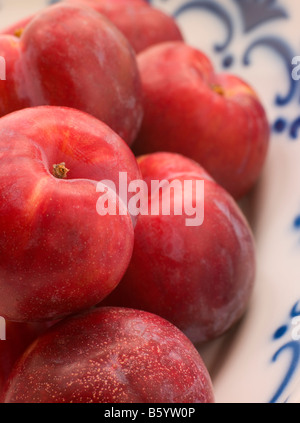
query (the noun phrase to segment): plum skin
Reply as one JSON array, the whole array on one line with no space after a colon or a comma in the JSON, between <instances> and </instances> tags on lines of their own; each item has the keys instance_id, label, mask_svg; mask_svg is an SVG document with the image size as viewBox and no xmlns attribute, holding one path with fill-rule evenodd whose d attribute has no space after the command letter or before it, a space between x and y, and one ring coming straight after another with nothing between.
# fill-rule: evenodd
<instances>
[{"instance_id":1,"label":"plum skin","mask_svg":"<svg viewBox=\"0 0 300 423\"><path fill-rule=\"evenodd\" d=\"M134 223L126 208L123 214L100 216L95 208L100 194L96 192L97 183L102 180L110 180L118 184L119 172L127 172L128 181L140 179L140 170L135 158L128 145L109 127L97 119L78 110L53 106L41 106L19 110L4 117L0 120L0 153L1 157L0 180L0 315L7 319L21 322L57 319L95 305L111 292L123 276L131 257L134 239ZM69 171L65 180L53 176L53 166L64 162Z\"/></svg>"},{"instance_id":2,"label":"plum skin","mask_svg":"<svg viewBox=\"0 0 300 423\"><path fill-rule=\"evenodd\" d=\"M183 35L175 19L169 15L142 0L63 0L67 3L76 5L81 4L92 8L107 17L120 31L127 39L137 54L145 50L151 46L168 41L183 41Z\"/></svg>"},{"instance_id":3,"label":"plum skin","mask_svg":"<svg viewBox=\"0 0 300 423\"><path fill-rule=\"evenodd\" d=\"M179 215L146 214L139 217L135 231L135 240L133 254L127 271L115 290L103 300L102 305L130 307L145 310L159 315L176 325L196 344L212 340L225 333L242 317L247 309L253 290L256 273L256 257L255 242L250 226L234 199L197 163L179 154L159 152L146 155L138 158L142 176L149 186L152 180L194 180L204 180L204 220L201 226L186 227L186 214Z\"/></svg>"},{"instance_id":4,"label":"plum skin","mask_svg":"<svg viewBox=\"0 0 300 423\"><path fill-rule=\"evenodd\" d=\"M27 107L47 105L71 107L88 113L104 122L129 144L133 142L140 127L143 114L141 83L134 52L130 44L120 31L106 18L92 9L84 6L59 3L44 9L36 14L25 27L19 38L9 35L0 35L0 55L9 55L9 66L6 83L1 85L1 98L5 97L5 102L0 102L0 116L5 115L12 111Z\"/></svg>"},{"instance_id":5,"label":"plum skin","mask_svg":"<svg viewBox=\"0 0 300 423\"><path fill-rule=\"evenodd\" d=\"M261 175L268 151L270 135L270 127L265 109L259 96L249 84L238 76L228 73L216 73L210 60L203 52L183 42L167 42L151 47L137 55L137 60L142 82L144 115L140 131L132 147L136 155L142 155L162 151L174 152L193 159L206 169L208 173L236 199L243 197L255 186Z\"/></svg>"},{"instance_id":6,"label":"plum skin","mask_svg":"<svg viewBox=\"0 0 300 423\"><path fill-rule=\"evenodd\" d=\"M34 342L21 357L13 369L1 399L2 403L159 403L178 403L214 402L213 386L208 372L197 350L181 331L165 320L150 313L131 309L100 307L82 314L67 318L54 326Z\"/></svg>"},{"instance_id":7,"label":"plum skin","mask_svg":"<svg viewBox=\"0 0 300 423\"><path fill-rule=\"evenodd\" d=\"M12 369L15 363L25 351L28 346L40 335L55 323L54 322L28 323L19 323L10 321L6 321L6 339L0 342L0 393L1 393Z\"/></svg>"}]
</instances>

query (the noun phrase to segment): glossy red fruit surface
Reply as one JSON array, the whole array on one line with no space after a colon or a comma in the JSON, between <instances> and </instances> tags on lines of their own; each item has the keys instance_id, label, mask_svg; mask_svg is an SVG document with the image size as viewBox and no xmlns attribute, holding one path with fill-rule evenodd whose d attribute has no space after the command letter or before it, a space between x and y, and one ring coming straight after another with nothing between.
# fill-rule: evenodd
<instances>
[{"instance_id":1,"label":"glossy red fruit surface","mask_svg":"<svg viewBox=\"0 0 300 423\"><path fill-rule=\"evenodd\" d=\"M107 17L123 34L128 40L137 54L151 46L167 41L182 41L183 37L182 33L174 18L169 15L147 3L143 0L63 0L68 3L73 4L81 4L92 8Z\"/></svg>"},{"instance_id":2,"label":"glossy red fruit surface","mask_svg":"<svg viewBox=\"0 0 300 423\"><path fill-rule=\"evenodd\" d=\"M0 36L0 56L8 56L10 69L7 73L7 79L0 84L0 94L6 101L0 103L0 116L21 108L44 105L65 106L82 110L105 122L129 144L134 140L139 129L143 113L141 95L141 85L134 52L127 40L111 22L91 8L63 3L59 3L37 13L18 38L5 35Z\"/></svg>"},{"instance_id":3,"label":"glossy red fruit surface","mask_svg":"<svg viewBox=\"0 0 300 423\"><path fill-rule=\"evenodd\" d=\"M186 337L175 326L155 315L136 310L116 308L99 308L87 313L69 318L57 324L32 344L14 368L2 399L6 403L165 403L209 403L214 402L213 388L209 374L198 352Z\"/></svg>"},{"instance_id":4,"label":"glossy red fruit surface","mask_svg":"<svg viewBox=\"0 0 300 423\"><path fill-rule=\"evenodd\" d=\"M149 213L140 216L135 231L135 241L133 255L128 268L121 282L102 304L138 308L160 315L179 327L195 344L216 338L233 326L244 314L250 299L255 279L256 265L254 239L249 225L237 204L229 194L211 178L203 168L185 157L172 153L154 153L143 156L138 159L142 174L149 187L148 197L149 203L153 194L150 188L152 181L180 182L183 190L179 191L175 187L171 202L170 214L164 214L163 205L169 195L169 189L161 190L159 195L161 207L158 214ZM185 202L194 206L193 218L188 208L182 207L182 214L175 214L175 205ZM197 181L204 181L204 204L198 195ZM184 187L184 181L192 181L192 189L188 190ZM201 224L201 203L204 207L204 216ZM190 222L191 218L195 219L198 215L199 225L196 220Z\"/></svg>"},{"instance_id":5,"label":"glossy red fruit surface","mask_svg":"<svg viewBox=\"0 0 300 423\"><path fill-rule=\"evenodd\" d=\"M142 81L144 100L144 117L141 130L133 146L134 153L139 155L162 151L167 151L182 154L196 161L208 171L214 179L235 197L239 198L247 193L259 179L267 154L269 142L269 125L263 105L253 88L239 77L229 74L216 74L208 57L200 51L182 42L170 42L151 47L138 55L138 63Z\"/></svg>"},{"instance_id":6,"label":"glossy red fruit surface","mask_svg":"<svg viewBox=\"0 0 300 423\"><path fill-rule=\"evenodd\" d=\"M126 207L113 191L109 192L125 213L121 214L100 216L97 210L98 199L97 184L103 180L113 181L118 188L119 172L127 172L128 182L140 178L140 171L134 156L126 143L106 125L97 119L78 110L51 106L43 106L22 110L3 117L0 122L0 315L10 320L27 321L46 319L55 319L93 305L110 293L124 274L132 254L134 235L134 221L129 214Z\"/></svg>"},{"instance_id":7,"label":"glossy red fruit surface","mask_svg":"<svg viewBox=\"0 0 300 423\"><path fill-rule=\"evenodd\" d=\"M49 328L52 323L45 322L41 323L19 323L7 321L4 323L0 322L0 326L5 335L5 339L0 340L0 394L4 388L5 383L13 366L17 360L31 343L35 339Z\"/></svg>"}]
</instances>

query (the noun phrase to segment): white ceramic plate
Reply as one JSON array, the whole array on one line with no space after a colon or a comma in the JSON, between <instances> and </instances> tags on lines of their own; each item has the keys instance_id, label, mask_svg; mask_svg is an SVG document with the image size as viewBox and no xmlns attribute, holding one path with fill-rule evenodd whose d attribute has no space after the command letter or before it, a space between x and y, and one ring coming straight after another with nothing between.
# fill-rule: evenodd
<instances>
[{"instance_id":1,"label":"white ceramic plate","mask_svg":"<svg viewBox=\"0 0 300 423\"><path fill-rule=\"evenodd\" d=\"M263 174L257 187L242 205L252 226L256 240L258 269L255 290L246 315L239 325L223 337L202 347L200 351L212 377L217 403L239 403L300 402L300 93L299 82L292 77L298 74L296 66L292 64L293 57L300 55L300 34L298 30L300 14L300 4L296 0L152 0L153 5L175 16L187 42L203 51L211 58L217 70L235 73L249 82L257 91L267 111L272 129L270 150ZM36 0L0 0L0 28L4 27L56 1Z\"/></svg>"}]
</instances>

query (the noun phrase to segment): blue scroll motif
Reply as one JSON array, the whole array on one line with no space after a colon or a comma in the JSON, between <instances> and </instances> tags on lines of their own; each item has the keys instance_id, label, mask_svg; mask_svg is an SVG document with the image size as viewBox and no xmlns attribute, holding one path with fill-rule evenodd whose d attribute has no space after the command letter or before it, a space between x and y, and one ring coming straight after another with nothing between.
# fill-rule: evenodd
<instances>
[{"instance_id":1,"label":"blue scroll motif","mask_svg":"<svg viewBox=\"0 0 300 423\"><path fill-rule=\"evenodd\" d=\"M265 23L268 21L276 19L288 18L288 14L281 6L277 4L277 0L262 0L258 1L248 0L232 0L237 4L240 9L241 14L244 25L244 32L248 32L260 25Z\"/></svg>"},{"instance_id":2,"label":"blue scroll motif","mask_svg":"<svg viewBox=\"0 0 300 423\"><path fill-rule=\"evenodd\" d=\"M173 15L176 18L182 14L182 13L191 9L205 9L211 12L221 19L223 23L227 28L227 36L225 40L222 44L216 44L214 48L216 52L221 52L225 50L229 45L232 39L233 35L233 24L231 18L224 8L218 4L211 1L199 1L195 0L193 1L189 1L185 3L176 10Z\"/></svg>"},{"instance_id":3,"label":"blue scroll motif","mask_svg":"<svg viewBox=\"0 0 300 423\"><path fill-rule=\"evenodd\" d=\"M286 66L287 71L287 75L289 79L290 86L289 91L285 96L277 95L275 99L275 104L279 106L283 106L289 103L294 95L297 86L297 82L291 78L293 67L291 63L291 59L293 56L293 52L285 41L279 38L272 36L268 37L264 37L255 41L249 46L244 54L243 58L243 62L246 66L250 64L250 54L252 50L259 46L267 47L273 50L281 57L284 62Z\"/></svg>"},{"instance_id":4,"label":"blue scroll motif","mask_svg":"<svg viewBox=\"0 0 300 423\"><path fill-rule=\"evenodd\" d=\"M274 363L285 353L289 353L290 357L290 362L288 368L270 400L270 403L276 403L282 398L284 393L297 369L299 368L300 362L300 341L298 338L293 339L292 333L288 341L279 347L272 357L271 362ZM293 318L300 316L300 301L297 301L292 308L289 315L289 323L281 326L274 332L273 336L273 340L277 340L283 338L288 331L290 321L293 321Z\"/></svg>"}]
</instances>

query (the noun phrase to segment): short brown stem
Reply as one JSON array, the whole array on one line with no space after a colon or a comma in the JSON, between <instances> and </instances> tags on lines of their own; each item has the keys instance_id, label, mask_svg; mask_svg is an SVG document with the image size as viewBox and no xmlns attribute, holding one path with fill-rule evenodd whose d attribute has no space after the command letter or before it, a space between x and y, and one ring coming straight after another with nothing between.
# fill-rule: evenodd
<instances>
[{"instance_id":1,"label":"short brown stem","mask_svg":"<svg viewBox=\"0 0 300 423\"><path fill-rule=\"evenodd\" d=\"M14 35L19 38L20 38L24 30L24 28L19 28L15 30Z\"/></svg>"},{"instance_id":2,"label":"short brown stem","mask_svg":"<svg viewBox=\"0 0 300 423\"><path fill-rule=\"evenodd\" d=\"M53 174L56 178L61 179L65 179L67 176L68 171L69 173L69 169L67 169L65 164L63 161L62 163L53 165Z\"/></svg>"},{"instance_id":3,"label":"short brown stem","mask_svg":"<svg viewBox=\"0 0 300 423\"><path fill-rule=\"evenodd\" d=\"M213 85L212 86L212 90L218 94L222 96L226 95L225 94L225 91L224 90L220 85L216 84L215 84Z\"/></svg>"}]
</instances>

